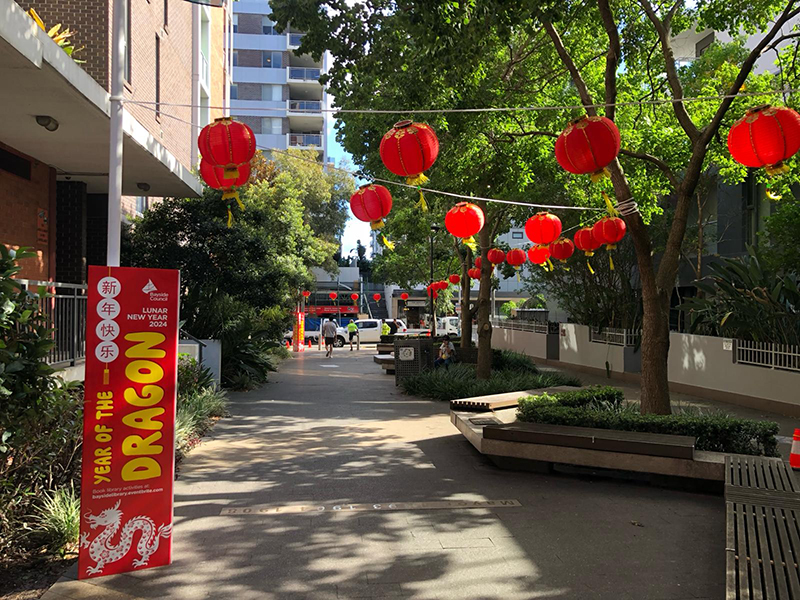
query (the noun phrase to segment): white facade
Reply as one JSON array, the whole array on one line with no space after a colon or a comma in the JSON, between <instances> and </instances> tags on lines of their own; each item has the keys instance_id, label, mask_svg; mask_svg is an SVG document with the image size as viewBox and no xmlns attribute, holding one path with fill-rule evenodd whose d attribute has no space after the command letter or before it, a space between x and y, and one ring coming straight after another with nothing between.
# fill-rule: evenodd
<instances>
[{"instance_id":1,"label":"white facade","mask_svg":"<svg viewBox=\"0 0 800 600\"><path fill-rule=\"evenodd\" d=\"M285 150L289 148L316 149L323 164L327 164L327 113L321 112L326 106L326 93L318 78L327 71L327 54L318 62L308 55L297 56L294 52L299 46L303 35L290 26L282 33L278 33L269 17L272 11L267 0L242 0L233 3L233 84L231 88L231 114L250 126L256 135L257 146L267 154L270 149Z\"/></svg>"}]
</instances>

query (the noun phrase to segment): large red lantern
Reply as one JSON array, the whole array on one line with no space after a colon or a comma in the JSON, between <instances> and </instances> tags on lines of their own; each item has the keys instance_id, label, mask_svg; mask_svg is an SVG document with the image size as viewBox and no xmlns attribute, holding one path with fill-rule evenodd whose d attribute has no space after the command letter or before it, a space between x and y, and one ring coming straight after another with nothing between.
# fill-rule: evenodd
<instances>
[{"instance_id":1,"label":"large red lantern","mask_svg":"<svg viewBox=\"0 0 800 600\"><path fill-rule=\"evenodd\" d=\"M574 244L570 239L561 237L550 244L550 252L552 257L564 263L574 252Z\"/></svg>"},{"instance_id":2,"label":"large red lantern","mask_svg":"<svg viewBox=\"0 0 800 600\"><path fill-rule=\"evenodd\" d=\"M404 120L396 123L383 137L380 144L379 151L382 160L387 169L396 175L406 177L409 184L414 185L424 183L428 178L421 174L430 168L434 163L438 155L439 147L438 138L431 127L423 123L415 123L409 120Z\"/></svg>"},{"instance_id":3,"label":"large red lantern","mask_svg":"<svg viewBox=\"0 0 800 600\"><path fill-rule=\"evenodd\" d=\"M525 225L525 231L526 235L531 242L536 245L547 245L558 239L562 230L562 224L560 220L556 215L546 212L541 212L528 219Z\"/></svg>"},{"instance_id":4,"label":"large red lantern","mask_svg":"<svg viewBox=\"0 0 800 600\"><path fill-rule=\"evenodd\" d=\"M533 264L544 265L549 264L549 260L551 253L550 246L544 245L532 246L528 251L528 258Z\"/></svg>"},{"instance_id":5,"label":"large red lantern","mask_svg":"<svg viewBox=\"0 0 800 600\"><path fill-rule=\"evenodd\" d=\"M445 225L448 231L454 236L462 239L465 244L474 245L474 240L473 236L479 232L483 227L485 222L485 217L481 208L474 204L465 202L460 202L451 208L445 216Z\"/></svg>"},{"instance_id":6,"label":"large red lantern","mask_svg":"<svg viewBox=\"0 0 800 600\"><path fill-rule=\"evenodd\" d=\"M494 265L500 264L505 261L506 255L504 251L496 248L493 248L488 251L487 255L488 261Z\"/></svg>"},{"instance_id":7,"label":"large red lantern","mask_svg":"<svg viewBox=\"0 0 800 600\"><path fill-rule=\"evenodd\" d=\"M249 163L256 151L256 140L252 130L248 126L229 117L218 118L216 120L203 128L198 138L198 146L201 156L213 165L224 168L226 178L234 178L239 176L239 168Z\"/></svg>"},{"instance_id":8,"label":"large red lantern","mask_svg":"<svg viewBox=\"0 0 800 600\"><path fill-rule=\"evenodd\" d=\"M607 173L605 167L615 159L620 149L620 133L614 122L604 116L584 116L571 122L558 138L555 147L555 155L558 162L566 171L576 174L592 174L593 182Z\"/></svg>"},{"instance_id":9,"label":"large red lantern","mask_svg":"<svg viewBox=\"0 0 800 600\"><path fill-rule=\"evenodd\" d=\"M225 201L234 200L243 211L244 207L238 192L235 188L245 185L249 180L251 171L249 163L238 169L237 174L232 177L225 177L226 171L221 167L215 166L205 159L202 159L200 165L200 173L202 178L209 187L223 191L222 199ZM232 202L226 202L228 219L227 220L228 227L232 225L233 217L231 209Z\"/></svg>"},{"instance_id":10,"label":"large red lantern","mask_svg":"<svg viewBox=\"0 0 800 600\"><path fill-rule=\"evenodd\" d=\"M526 256L524 251L518 248L514 248L509 251L506 255L506 261L517 270L526 262Z\"/></svg>"},{"instance_id":11,"label":"large red lantern","mask_svg":"<svg viewBox=\"0 0 800 600\"><path fill-rule=\"evenodd\" d=\"M468 270L468 276L472 279L480 279L480 270L476 268L472 268Z\"/></svg>"},{"instance_id":12,"label":"large red lantern","mask_svg":"<svg viewBox=\"0 0 800 600\"><path fill-rule=\"evenodd\" d=\"M592 226L592 234L595 239L602 244L605 244L607 251L615 249L618 242L622 240L626 232L626 224L621 218L605 216ZM614 270L613 260L609 254L610 269Z\"/></svg>"},{"instance_id":13,"label":"large red lantern","mask_svg":"<svg viewBox=\"0 0 800 600\"><path fill-rule=\"evenodd\" d=\"M409 296L409 294L404 292L400 294L401 300L405 301L408 300Z\"/></svg>"},{"instance_id":14,"label":"large red lantern","mask_svg":"<svg viewBox=\"0 0 800 600\"><path fill-rule=\"evenodd\" d=\"M449 282L453 285L459 285L461 279L459 275L455 274L453 274L449 276Z\"/></svg>"},{"instance_id":15,"label":"large red lantern","mask_svg":"<svg viewBox=\"0 0 800 600\"><path fill-rule=\"evenodd\" d=\"M594 271L588 259L590 257L594 255L594 251L601 247L602 243L595 238L592 232L593 227L583 227L576 232L574 236L574 243L578 250L583 251L587 259L586 263L590 273L594 274Z\"/></svg>"},{"instance_id":16,"label":"large red lantern","mask_svg":"<svg viewBox=\"0 0 800 600\"><path fill-rule=\"evenodd\" d=\"M372 230L378 229L384 226L384 218L390 213L392 206L392 198L390 192L386 187L375 184L368 184L360 187L350 198L350 207L353 214L359 221L370 222Z\"/></svg>"},{"instance_id":17,"label":"large red lantern","mask_svg":"<svg viewBox=\"0 0 800 600\"><path fill-rule=\"evenodd\" d=\"M782 163L800 150L800 115L790 108L763 105L751 109L730 128L727 141L729 150L734 159L745 166L757 168L765 167L768 174L773 175L787 171L788 167Z\"/></svg>"}]
</instances>

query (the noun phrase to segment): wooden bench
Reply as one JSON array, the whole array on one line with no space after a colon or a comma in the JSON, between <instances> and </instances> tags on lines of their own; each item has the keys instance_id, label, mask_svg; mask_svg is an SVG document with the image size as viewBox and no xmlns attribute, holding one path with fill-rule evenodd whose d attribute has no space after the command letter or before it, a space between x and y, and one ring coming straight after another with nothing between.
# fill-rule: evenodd
<instances>
[{"instance_id":1,"label":"wooden bench","mask_svg":"<svg viewBox=\"0 0 800 600\"><path fill-rule=\"evenodd\" d=\"M486 425L483 430L483 438L490 439L553 446L562 446L600 451L674 458L694 460L695 437L634 432L533 423L516 422L502 425Z\"/></svg>"},{"instance_id":2,"label":"wooden bench","mask_svg":"<svg viewBox=\"0 0 800 600\"><path fill-rule=\"evenodd\" d=\"M747 600L754 598L785 600L800 598L800 568L798 561L800 548L800 490L790 467L780 459L736 455L725 457L726 543L726 599L731 600Z\"/></svg>"},{"instance_id":3,"label":"wooden bench","mask_svg":"<svg viewBox=\"0 0 800 600\"><path fill-rule=\"evenodd\" d=\"M394 343L388 343L378 342L376 349L378 354L394 354Z\"/></svg>"},{"instance_id":4,"label":"wooden bench","mask_svg":"<svg viewBox=\"0 0 800 600\"><path fill-rule=\"evenodd\" d=\"M394 356L390 354L379 354L373 356L373 361L381 366L384 370L386 374L395 374L395 365Z\"/></svg>"}]
</instances>

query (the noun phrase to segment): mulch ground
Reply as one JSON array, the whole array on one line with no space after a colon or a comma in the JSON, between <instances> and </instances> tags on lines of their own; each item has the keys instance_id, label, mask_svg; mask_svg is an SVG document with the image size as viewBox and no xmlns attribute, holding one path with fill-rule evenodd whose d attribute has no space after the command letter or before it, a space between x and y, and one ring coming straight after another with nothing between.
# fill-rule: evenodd
<instances>
[{"instance_id":1,"label":"mulch ground","mask_svg":"<svg viewBox=\"0 0 800 600\"><path fill-rule=\"evenodd\" d=\"M62 557L50 555L30 556L22 556L0 561L0 600L32 600L40 598L63 574L77 559L77 555L73 553Z\"/></svg>"}]
</instances>

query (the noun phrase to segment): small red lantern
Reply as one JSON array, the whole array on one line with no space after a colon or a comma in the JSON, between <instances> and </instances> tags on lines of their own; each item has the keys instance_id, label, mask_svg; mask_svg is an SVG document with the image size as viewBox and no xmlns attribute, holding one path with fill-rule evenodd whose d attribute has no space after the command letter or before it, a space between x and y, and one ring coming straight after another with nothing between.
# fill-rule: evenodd
<instances>
[{"instance_id":1,"label":"small red lantern","mask_svg":"<svg viewBox=\"0 0 800 600\"><path fill-rule=\"evenodd\" d=\"M481 269L482 260L481 256L477 256L475 259L474 263L476 268L479 269Z\"/></svg>"},{"instance_id":2,"label":"small red lantern","mask_svg":"<svg viewBox=\"0 0 800 600\"><path fill-rule=\"evenodd\" d=\"M372 184L362 186L350 197L350 207L353 214L358 220L371 223L371 229L375 230L383 227L384 223L383 219L388 215L392 207L392 198L388 189L384 186Z\"/></svg>"},{"instance_id":3,"label":"small red lantern","mask_svg":"<svg viewBox=\"0 0 800 600\"><path fill-rule=\"evenodd\" d=\"M567 259L573 255L575 247L573 243L570 239L561 237L550 244L550 252L552 257L562 262L566 262Z\"/></svg>"},{"instance_id":4,"label":"small red lantern","mask_svg":"<svg viewBox=\"0 0 800 600\"><path fill-rule=\"evenodd\" d=\"M474 204L465 202L460 202L450 209L445 217L445 225L448 231L454 236L463 239L465 244L474 244L474 240L473 236L479 232L483 227L485 222L485 217L481 208Z\"/></svg>"},{"instance_id":5,"label":"small red lantern","mask_svg":"<svg viewBox=\"0 0 800 600\"><path fill-rule=\"evenodd\" d=\"M562 230L562 224L560 220L556 215L546 212L541 212L528 219L525 225L525 231L526 235L531 242L536 245L547 245L558 239Z\"/></svg>"},{"instance_id":6,"label":"small red lantern","mask_svg":"<svg viewBox=\"0 0 800 600\"><path fill-rule=\"evenodd\" d=\"M592 226L592 236L599 242L606 245L607 251L615 249L618 242L622 240L626 232L626 225L622 218L605 216ZM613 260L609 254L610 269L614 270Z\"/></svg>"},{"instance_id":7,"label":"small red lantern","mask_svg":"<svg viewBox=\"0 0 800 600\"><path fill-rule=\"evenodd\" d=\"M790 108L763 105L751 109L731 127L727 140L728 147L733 159L745 166L757 168L765 167L769 176L788 171L788 167L782 163L800 150L800 115Z\"/></svg>"},{"instance_id":8,"label":"small red lantern","mask_svg":"<svg viewBox=\"0 0 800 600\"><path fill-rule=\"evenodd\" d=\"M476 268L472 268L468 270L468 276L472 279L480 279L480 270Z\"/></svg>"},{"instance_id":9,"label":"small red lantern","mask_svg":"<svg viewBox=\"0 0 800 600\"><path fill-rule=\"evenodd\" d=\"M373 299L375 302L379 302L381 298L381 294L377 293L373 294Z\"/></svg>"},{"instance_id":10,"label":"small red lantern","mask_svg":"<svg viewBox=\"0 0 800 600\"><path fill-rule=\"evenodd\" d=\"M329 293L329 297L331 300L335 300L337 297L338 296L336 292L331 292Z\"/></svg>"},{"instance_id":11,"label":"small red lantern","mask_svg":"<svg viewBox=\"0 0 800 600\"><path fill-rule=\"evenodd\" d=\"M427 286L427 295L429 296L433 295L431 296L435 299L438 298L438 292L433 285L433 284Z\"/></svg>"},{"instance_id":12,"label":"small red lantern","mask_svg":"<svg viewBox=\"0 0 800 600\"><path fill-rule=\"evenodd\" d=\"M305 298L309 298L311 294L311 292L307 290L306 290L302 292L303 297Z\"/></svg>"},{"instance_id":13,"label":"small red lantern","mask_svg":"<svg viewBox=\"0 0 800 600\"><path fill-rule=\"evenodd\" d=\"M455 274L453 274L449 276L449 282L453 285L459 285L461 279L459 275Z\"/></svg>"},{"instance_id":14,"label":"small red lantern","mask_svg":"<svg viewBox=\"0 0 800 600\"><path fill-rule=\"evenodd\" d=\"M566 171L576 174L592 174L592 180L595 181L607 173L606 167L617 157L620 149L620 133L614 122L604 116L584 116L571 122L558 138L555 147L555 155L558 162Z\"/></svg>"},{"instance_id":15,"label":"small red lantern","mask_svg":"<svg viewBox=\"0 0 800 600\"><path fill-rule=\"evenodd\" d=\"M239 174L239 168L249 163L254 155L256 148L256 140L252 130L248 126L229 117L219 118L203 128L198 138L198 146L201 156L213 165L224 168L226 178L237 178Z\"/></svg>"},{"instance_id":16,"label":"small red lantern","mask_svg":"<svg viewBox=\"0 0 800 600\"><path fill-rule=\"evenodd\" d=\"M439 290L446 290L449 286L449 281L445 280L443 280L439 282Z\"/></svg>"},{"instance_id":17,"label":"small red lantern","mask_svg":"<svg viewBox=\"0 0 800 600\"><path fill-rule=\"evenodd\" d=\"M352 299L355 303L357 301L359 296L358 295L357 293L353 293L350 295L351 301Z\"/></svg>"},{"instance_id":18,"label":"small red lantern","mask_svg":"<svg viewBox=\"0 0 800 600\"><path fill-rule=\"evenodd\" d=\"M418 185L425 182L428 178L421 174L430 168L434 163L438 155L439 143L437 136L431 127L423 123L415 123L409 120L404 120L396 123L383 137L380 144L379 151L382 160L387 169L396 175L406 177L409 184Z\"/></svg>"},{"instance_id":19,"label":"small red lantern","mask_svg":"<svg viewBox=\"0 0 800 600\"><path fill-rule=\"evenodd\" d=\"M506 256L506 261L517 270L526 262L526 256L524 251L518 248L514 248L509 251Z\"/></svg>"},{"instance_id":20,"label":"small red lantern","mask_svg":"<svg viewBox=\"0 0 800 600\"><path fill-rule=\"evenodd\" d=\"M409 294L404 292L400 294L401 300L405 301L408 300L409 296Z\"/></svg>"},{"instance_id":21,"label":"small red lantern","mask_svg":"<svg viewBox=\"0 0 800 600\"><path fill-rule=\"evenodd\" d=\"M505 261L506 255L504 251L496 248L493 248L488 251L487 255L488 261L494 265L500 264Z\"/></svg>"},{"instance_id":22,"label":"small red lantern","mask_svg":"<svg viewBox=\"0 0 800 600\"><path fill-rule=\"evenodd\" d=\"M551 254L550 246L544 245L532 246L528 251L528 258L532 263L540 265L546 265L549 261Z\"/></svg>"},{"instance_id":23,"label":"small red lantern","mask_svg":"<svg viewBox=\"0 0 800 600\"><path fill-rule=\"evenodd\" d=\"M587 259L587 266L591 274L595 273L588 259L590 257L594 255L594 251L601 247L602 243L595 238L592 232L592 227L583 227L576 232L574 236L574 242L577 249L583 251Z\"/></svg>"}]
</instances>

